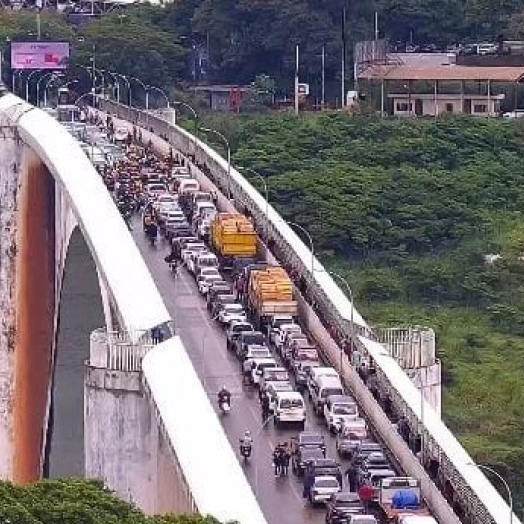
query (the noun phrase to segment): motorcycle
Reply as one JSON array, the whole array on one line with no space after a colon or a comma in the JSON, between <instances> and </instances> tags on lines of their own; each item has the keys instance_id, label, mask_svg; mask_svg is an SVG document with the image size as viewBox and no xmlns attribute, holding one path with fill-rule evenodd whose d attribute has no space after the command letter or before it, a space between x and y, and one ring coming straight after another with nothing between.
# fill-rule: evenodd
<instances>
[{"instance_id":1,"label":"motorcycle","mask_svg":"<svg viewBox=\"0 0 524 524\"><path fill-rule=\"evenodd\" d=\"M148 226L146 230L146 234L150 243L151 246L155 246L155 241L156 243L158 231L156 226Z\"/></svg>"},{"instance_id":2,"label":"motorcycle","mask_svg":"<svg viewBox=\"0 0 524 524\"><path fill-rule=\"evenodd\" d=\"M245 444L241 443L240 446L240 452L241 456L245 459L243 460L246 461L250 458L252 450L252 446L249 444Z\"/></svg>"},{"instance_id":3,"label":"motorcycle","mask_svg":"<svg viewBox=\"0 0 524 524\"><path fill-rule=\"evenodd\" d=\"M231 408L229 400L224 399L219 401L219 408L222 414L225 415L229 413Z\"/></svg>"}]
</instances>

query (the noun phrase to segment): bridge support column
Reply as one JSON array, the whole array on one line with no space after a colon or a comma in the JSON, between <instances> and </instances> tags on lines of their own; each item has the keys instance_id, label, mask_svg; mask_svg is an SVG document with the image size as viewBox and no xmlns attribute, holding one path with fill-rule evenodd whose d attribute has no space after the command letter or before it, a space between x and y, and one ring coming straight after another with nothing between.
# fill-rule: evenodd
<instances>
[{"instance_id":1,"label":"bridge support column","mask_svg":"<svg viewBox=\"0 0 524 524\"><path fill-rule=\"evenodd\" d=\"M179 490L178 476L168 448L165 444L163 435L142 385L140 360L133 357L133 347L117 335L109 347L107 330L101 329L91 335L90 359L85 368L84 395L85 474L87 478L99 479L123 499L136 505L147 514L158 514L183 510L177 506L176 494Z\"/></svg>"}]
</instances>

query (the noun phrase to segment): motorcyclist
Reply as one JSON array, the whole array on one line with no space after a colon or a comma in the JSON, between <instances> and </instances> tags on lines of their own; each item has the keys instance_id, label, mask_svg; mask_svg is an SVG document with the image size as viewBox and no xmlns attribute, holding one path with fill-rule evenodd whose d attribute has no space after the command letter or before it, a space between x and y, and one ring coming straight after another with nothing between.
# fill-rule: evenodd
<instances>
[{"instance_id":1,"label":"motorcyclist","mask_svg":"<svg viewBox=\"0 0 524 524\"><path fill-rule=\"evenodd\" d=\"M240 447L242 448L246 448L251 449L251 448L253 444L253 440L251 436L250 430L246 430L243 437L240 440Z\"/></svg>"},{"instance_id":2,"label":"motorcyclist","mask_svg":"<svg viewBox=\"0 0 524 524\"><path fill-rule=\"evenodd\" d=\"M218 393L218 402L220 406L223 402L225 402L230 405L231 403L231 394L229 390L224 386L222 386L222 387Z\"/></svg>"}]
</instances>

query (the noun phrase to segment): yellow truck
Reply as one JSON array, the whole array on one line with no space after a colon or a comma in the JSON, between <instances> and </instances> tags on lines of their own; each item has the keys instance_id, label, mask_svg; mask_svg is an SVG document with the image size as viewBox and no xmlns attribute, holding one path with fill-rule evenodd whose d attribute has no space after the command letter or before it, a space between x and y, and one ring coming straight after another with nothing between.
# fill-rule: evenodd
<instances>
[{"instance_id":1,"label":"yellow truck","mask_svg":"<svg viewBox=\"0 0 524 524\"><path fill-rule=\"evenodd\" d=\"M232 265L234 260L238 258L247 259L252 259L256 257L257 251L257 236L252 222L246 217L239 213L218 213L214 219L211 225L210 237L212 246L218 257L222 267L225 269L228 264Z\"/></svg>"},{"instance_id":2,"label":"yellow truck","mask_svg":"<svg viewBox=\"0 0 524 524\"><path fill-rule=\"evenodd\" d=\"M283 315L293 317L297 316L297 303L293 295L293 285L289 277L283 268L270 266L263 269L256 269L250 272L248 288L248 305L255 324L259 327L269 322L271 317Z\"/></svg>"}]
</instances>

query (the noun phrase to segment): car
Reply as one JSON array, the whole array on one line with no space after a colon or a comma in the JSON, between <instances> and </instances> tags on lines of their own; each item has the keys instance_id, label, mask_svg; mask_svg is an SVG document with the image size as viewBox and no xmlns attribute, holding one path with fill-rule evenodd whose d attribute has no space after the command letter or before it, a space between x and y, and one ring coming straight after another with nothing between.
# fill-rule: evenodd
<instances>
[{"instance_id":1,"label":"car","mask_svg":"<svg viewBox=\"0 0 524 524\"><path fill-rule=\"evenodd\" d=\"M260 378L259 385L262 393L268 383L281 382L289 382L289 375L286 369L281 367L274 367L276 368L266 369Z\"/></svg>"},{"instance_id":2,"label":"car","mask_svg":"<svg viewBox=\"0 0 524 524\"><path fill-rule=\"evenodd\" d=\"M374 495L373 500L378 500L380 484L381 484L382 480L389 478L393 478L397 476L395 471L389 467L384 469L376 469L367 471L359 470L357 471L356 480L357 485L360 489L360 487L365 484L371 485L375 491Z\"/></svg>"},{"instance_id":3,"label":"car","mask_svg":"<svg viewBox=\"0 0 524 524\"><path fill-rule=\"evenodd\" d=\"M235 295L231 294L224 294L222 295L217 295L211 304L209 309L212 317L213 318L218 320L218 316L220 312L226 305L230 304L234 304L238 303Z\"/></svg>"},{"instance_id":4,"label":"car","mask_svg":"<svg viewBox=\"0 0 524 524\"><path fill-rule=\"evenodd\" d=\"M346 524L378 524L377 518L373 515L365 514L360 515L358 514L349 515L349 517ZM429 522L423 524L436 524L436 521L433 521L433 523ZM416 522L412 524L417 524Z\"/></svg>"},{"instance_id":5,"label":"car","mask_svg":"<svg viewBox=\"0 0 524 524\"><path fill-rule=\"evenodd\" d=\"M324 436L319 433L308 431L302 431L298 436L292 438L292 446L295 448L299 448L305 446L313 446L326 450L326 446Z\"/></svg>"},{"instance_id":6,"label":"car","mask_svg":"<svg viewBox=\"0 0 524 524\"><path fill-rule=\"evenodd\" d=\"M351 458L357 451L362 441L359 436L354 434L348 429L340 431L337 435L336 444L336 448L338 455L342 458Z\"/></svg>"},{"instance_id":7,"label":"car","mask_svg":"<svg viewBox=\"0 0 524 524\"><path fill-rule=\"evenodd\" d=\"M266 339L263 333L258 331L253 331L251 332L243 332L233 343L233 349L239 359L243 359L247 351L247 345L266 345Z\"/></svg>"},{"instance_id":8,"label":"car","mask_svg":"<svg viewBox=\"0 0 524 524\"><path fill-rule=\"evenodd\" d=\"M272 412L274 411L274 406L276 399L276 394L279 392L290 392L295 391L291 383L287 382L273 382L269 383L265 389L265 393L269 400L269 411ZM269 347L264 349L268 352L270 352Z\"/></svg>"},{"instance_id":9,"label":"car","mask_svg":"<svg viewBox=\"0 0 524 524\"><path fill-rule=\"evenodd\" d=\"M301 394L295 391L280 391L276 393L273 407L274 421L275 426L279 426L283 423L298 423L303 430L306 422L306 408L304 400Z\"/></svg>"},{"instance_id":10,"label":"car","mask_svg":"<svg viewBox=\"0 0 524 524\"><path fill-rule=\"evenodd\" d=\"M233 303L231 304L226 304L222 307L218 313L218 321L222 324L227 326L233 321L247 321L247 316L245 311L242 305L237 303Z\"/></svg>"},{"instance_id":11,"label":"car","mask_svg":"<svg viewBox=\"0 0 524 524\"><path fill-rule=\"evenodd\" d=\"M252 364L251 376L250 376L252 384L256 387L258 387L261 376L263 375L264 369L273 367L277 367L277 362L272 358L256 358L251 360Z\"/></svg>"},{"instance_id":12,"label":"car","mask_svg":"<svg viewBox=\"0 0 524 524\"><path fill-rule=\"evenodd\" d=\"M366 441L361 441L360 444L355 451L355 457L354 462L356 466L364 462L370 454L375 452L379 452L383 453L384 451L383 447L378 443L374 441Z\"/></svg>"},{"instance_id":13,"label":"car","mask_svg":"<svg viewBox=\"0 0 524 524\"><path fill-rule=\"evenodd\" d=\"M312 505L316 504L325 503L331 498L331 496L340 491L340 485L338 481L334 476L326 475L314 477L309 493L308 500Z\"/></svg>"},{"instance_id":14,"label":"car","mask_svg":"<svg viewBox=\"0 0 524 524\"><path fill-rule=\"evenodd\" d=\"M254 329L252 325L248 322L242 321L234 321L230 323L230 324L226 333L226 344L228 349L232 349L233 345L233 341L240 336L242 332L252 332Z\"/></svg>"},{"instance_id":15,"label":"car","mask_svg":"<svg viewBox=\"0 0 524 524\"><path fill-rule=\"evenodd\" d=\"M323 413L327 427L331 432L335 433L339 432L344 425L350 424L352 420L358 417L358 408L353 398L346 395L330 395L326 400L323 406Z\"/></svg>"},{"instance_id":16,"label":"car","mask_svg":"<svg viewBox=\"0 0 524 524\"><path fill-rule=\"evenodd\" d=\"M327 457L325 458L312 460L307 463L305 469L304 473L305 477L315 477L319 476L326 475L334 476L338 481L340 486L342 486L342 471L340 465L336 460Z\"/></svg>"},{"instance_id":17,"label":"car","mask_svg":"<svg viewBox=\"0 0 524 524\"><path fill-rule=\"evenodd\" d=\"M364 508L359 496L358 493L347 491L341 491L331 496L327 503L326 512L326 524L338 524L342 517L348 517L351 515L362 515L364 512Z\"/></svg>"},{"instance_id":18,"label":"car","mask_svg":"<svg viewBox=\"0 0 524 524\"><path fill-rule=\"evenodd\" d=\"M182 249L181 254L181 259L186 265L189 258L189 256L193 253L198 252L207 251L207 246L203 243L192 243L187 245Z\"/></svg>"},{"instance_id":19,"label":"car","mask_svg":"<svg viewBox=\"0 0 524 524\"><path fill-rule=\"evenodd\" d=\"M247 345L246 347L247 349L245 355L240 359L242 363L255 358L272 358L271 350L265 345L260 345L254 344L252 345ZM242 369L244 367L242 364Z\"/></svg>"},{"instance_id":20,"label":"car","mask_svg":"<svg viewBox=\"0 0 524 524\"><path fill-rule=\"evenodd\" d=\"M368 429L366 421L360 417L353 418L344 419L339 431L347 431L360 438L360 440L366 440L368 437Z\"/></svg>"},{"instance_id":21,"label":"car","mask_svg":"<svg viewBox=\"0 0 524 524\"><path fill-rule=\"evenodd\" d=\"M198 290L202 295L206 295L213 283L219 282L223 282L222 276L218 273L214 275L200 276L197 281L198 283Z\"/></svg>"},{"instance_id":22,"label":"car","mask_svg":"<svg viewBox=\"0 0 524 524\"><path fill-rule=\"evenodd\" d=\"M314 446L302 446L304 447L298 448L297 452L292 455L291 462L292 472L298 476L303 476L305 468L308 462L318 459L325 458L325 451L318 447Z\"/></svg>"},{"instance_id":23,"label":"car","mask_svg":"<svg viewBox=\"0 0 524 524\"><path fill-rule=\"evenodd\" d=\"M307 361L301 361L291 368L295 378L295 383L297 387L297 390L303 392L307 390L307 386L309 373L312 368L319 366L319 361L313 361L309 362Z\"/></svg>"}]
</instances>

